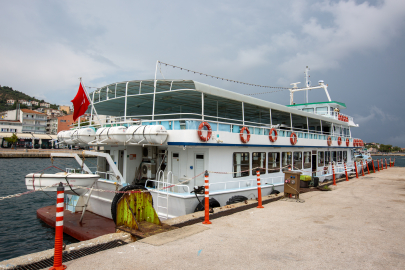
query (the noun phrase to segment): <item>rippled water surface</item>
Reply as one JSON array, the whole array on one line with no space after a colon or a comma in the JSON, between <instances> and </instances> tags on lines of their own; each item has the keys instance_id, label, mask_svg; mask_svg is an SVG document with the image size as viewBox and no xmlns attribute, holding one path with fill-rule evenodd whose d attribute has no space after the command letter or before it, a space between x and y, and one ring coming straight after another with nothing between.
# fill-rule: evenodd
<instances>
[{"instance_id":1,"label":"rippled water surface","mask_svg":"<svg viewBox=\"0 0 405 270\"><path fill-rule=\"evenodd\" d=\"M42 207L48 206L56 203L56 192L43 192L41 191L10 199L0 200L0 261L20 256L53 248L54 244L54 228L50 227L36 217L36 210ZM16 158L14 159L0 159L0 197L28 191L25 185L24 176L30 173L37 172L52 165L49 158ZM62 169L67 167L74 168L79 168L78 162L71 158L60 158L54 161L54 165ZM64 233L64 243L67 244L73 243L78 241ZM86 163L89 167L96 163L95 159L87 159ZM48 169L46 173L53 173L58 172L58 169Z\"/></svg>"}]
</instances>

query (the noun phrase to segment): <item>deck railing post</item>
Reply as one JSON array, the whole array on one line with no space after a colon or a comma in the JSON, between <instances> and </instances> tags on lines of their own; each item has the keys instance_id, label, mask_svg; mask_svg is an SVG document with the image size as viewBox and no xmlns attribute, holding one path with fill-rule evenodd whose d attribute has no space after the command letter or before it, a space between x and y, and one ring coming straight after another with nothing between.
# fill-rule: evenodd
<instances>
[{"instance_id":1,"label":"deck railing post","mask_svg":"<svg viewBox=\"0 0 405 270\"><path fill-rule=\"evenodd\" d=\"M258 197L258 204L257 208L265 208L262 205L262 200L261 189L260 172L261 171L257 170L257 181Z\"/></svg>"},{"instance_id":2,"label":"deck railing post","mask_svg":"<svg viewBox=\"0 0 405 270\"><path fill-rule=\"evenodd\" d=\"M66 269L66 265L62 265L62 261L63 257L62 255L63 249L63 225L64 203L64 187L62 183L60 182L58 187L57 188L57 199L56 210L55 233L55 237L54 258L54 262L53 267L49 268L51 270L59 270Z\"/></svg>"},{"instance_id":3,"label":"deck railing post","mask_svg":"<svg viewBox=\"0 0 405 270\"><path fill-rule=\"evenodd\" d=\"M345 171L346 181L349 181L348 177L347 168L346 162L344 162L344 167Z\"/></svg>"},{"instance_id":4,"label":"deck railing post","mask_svg":"<svg viewBox=\"0 0 405 270\"><path fill-rule=\"evenodd\" d=\"M354 162L356 175L356 178L358 178L358 174L357 163L355 160Z\"/></svg>"},{"instance_id":5,"label":"deck railing post","mask_svg":"<svg viewBox=\"0 0 405 270\"><path fill-rule=\"evenodd\" d=\"M203 223L204 224L211 224L211 222L209 220L209 174L207 170L206 169L204 177L205 179L205 219Z\"/></svg>"}]
</instances>

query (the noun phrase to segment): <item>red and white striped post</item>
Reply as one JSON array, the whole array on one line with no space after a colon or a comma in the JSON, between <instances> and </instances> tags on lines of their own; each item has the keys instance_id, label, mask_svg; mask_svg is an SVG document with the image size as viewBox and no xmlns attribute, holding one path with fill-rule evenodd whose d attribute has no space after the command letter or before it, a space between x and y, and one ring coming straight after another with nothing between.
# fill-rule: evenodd
<instances>
[{"instance_id":1,"label":"red and white striped post","mask_svg":"<svg viewBox=\"0 0 405 270\"><path fill-rule=\"evenodd\" d=\"M358 178L358 174L357 163L355 160L354 162L356 175L356 178Z\"/></svg>"},{"instance_id":2,"label":"red and white striped post","mask_svg":"<svg viewBox=\"0 0 405 270\"><path fill-rule=\"evenodd\" d=\"M55 235L54 259L54 262L53 267L49 268L51 270L59 270L66 269L66 265L62 265L63 239L63 225L64 203L64 187L62 183L60 182L58 187L57 188L57 197L56 212Z\"/></svg>"},{"instance_id":3,"label":"red and white striped post","mask_svg":"<svg viewBox=\"0 0 405 270\"><path fill-rule=\"evenodd\" d=\"M262 205L262 200L261 189L260 172L261 171L257 170L257 180L258 196L258 204L257 208L265 208Z\"/></svg>"},{"instance_id":4,"label":"red and white striped post","mask_svg":"<svg viewBox=\"0 0 405 270\"><path fill-rule=\"evenodd\" d=\"M375 169L374 160L372 160L373 170L374 174L376 172Z\"/></svg>"},{"instance_id":5,"label":"red and white striped post","mask_svg":"<svg viewBox=\"0 0 405 270\"><path fill-rule=\"evenodd\" d=\"M364 171L363 159L362 161L361 159L361 166L362 172L362 176L365 176Z\"/></svg>"},{"instance_id":6,"label":"red and white striped post","mask_svg":"<svg viewBox=\"0 0 405 270\"><path fill-rule=\"evenodd\" d=\"M387 170L387 159L385 157L385 167Z\"/></svg>"},{"instance_id":7,"label":"red and white striped post","mask_svg":"<svg viewBox=\"0 0 405 270\"><path fill-rule=\"evenodd\" d=\"M369 174L370 174L369 165L368 166L369 162L366 161L366 165L368 173Z\"/></svg>"},{"instance_id":8,"label":"red and white striped post","mask_svg":"<svg viewBox=\"0 0 405 270\"><path fill-rule=\"evenodd\" d=\"M334 163L332 163L332 167L333 179L333 185L336 185L335 171L334 168Z\"/></svg>"},{"instance_id":9,"label":"red and white striped post","mask_svg":"<svg viewBox=\"0 0 405 270\"><path fill-rule=\"evenodd\" d=\"M201 223L206 224L212 224L209 220L209 175L207 170L206 169L204 177L205 181L205 220Z\"/></svg>"},{"instance_id":10,"label":"red and white striped post","mask_svg":"<svg viewBox=\"0 0 405 270\"><path fill-rule=\"evenodd\" d=\"M348 176L346 162L344 164L346 179L346 181L349 181Z\"/></svg>"},{"instance_id":11,"label":"red and white striped post","mask_svg":"<svg viewBox=\"0 0 405 270\"><path fill-rule=\"evenodd\" d=\"M377 159L377 168L379 172L380 170L379 159L378 161Z\"/></svg>"}]
</instances>

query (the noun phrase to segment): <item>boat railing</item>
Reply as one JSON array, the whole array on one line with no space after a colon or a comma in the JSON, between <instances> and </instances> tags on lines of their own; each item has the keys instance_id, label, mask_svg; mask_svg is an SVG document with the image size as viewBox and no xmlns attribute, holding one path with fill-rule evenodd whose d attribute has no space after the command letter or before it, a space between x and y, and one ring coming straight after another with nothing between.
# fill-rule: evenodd
<instances>
[{"instance_id":1,"label":"boat railing","mask_svg":"<svg viewBox=\"0 0 405 270\"><path fill-rule=\"evenodd\" d=\"M177 193L185 193L190 194L190 187L187 185L178 185L171 187L169 186L171 185L166 185L169 183L165 182L156 180L148 179L145 183L145 187L149 188L150 189L156 189L155 191L159 193L165 193L165 194L170 192ZM174 192L172 188L177 187L177 192ZM153 187L148 186L148 183L151 182ZM185 192L181 192L182 189ZM184 189L185 187L186 189L186 190Z\"/></svg>"},{"instance_id":2,"label":"boat railing","mask_svg":"<svg viewBox=\"0 0 405 270\"><path fill-rule=\"evenodd\" d=\"M97 174L101 176L103 176L101 177L107 180L112 180L116 181L116 177L114 173L106 172L99 171L95 171L95 174Z\"/></svg>"},{"instance_id":3,"label":"boat railing","mask_svg":"<svg viewBox=\"0 0 405 270\"><path fill-rule=\"evenodd\" d=\"M257 178L252 178L254 179L249 179L234 181L230 181L213 183L209 183L210 191L212 190L213 192L221 190L236 189L234 188L240 189L250 187L257 187ZM261 186L273 185L283 183L284 179L284 176L266 177L261 176L261 182L262 182ZM223 186L223 189L220 189L220 187L217 187L218 185ZM275 179L279 179L279 181L275 182L274 178ZM211 186L213 187L211 190ZM244 184L245 186L242 185Z\"/></svg>"}]
</instances>

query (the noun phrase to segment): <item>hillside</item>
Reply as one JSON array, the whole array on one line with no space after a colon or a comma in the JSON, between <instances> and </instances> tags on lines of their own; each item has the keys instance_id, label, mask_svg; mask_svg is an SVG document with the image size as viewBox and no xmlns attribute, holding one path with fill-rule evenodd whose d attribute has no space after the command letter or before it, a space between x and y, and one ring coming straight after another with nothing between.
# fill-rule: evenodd
<instances>
[{"instance_id":1,"label":"hillside","mask_svg":"<svg viewBox=\"0 0 405 270\"><path fill-rule=\"evenodd\" d=\"M10 99L18 100L23 99L29 101L37 101L41 103L47 101L37 99L17 90L14 90L10 87L6 86L2 86L1 88L0 86L0 112L8 110L12 110L16 108L16 103L12 106L7 105L7 100ZM54 104L52 104L49 106L53 109L58 109L58 105ZM28 108L28 107L22 104L20 104L20 108ZM38 106L33 106L32 109L36 109L40 107Z\"/></svg>"}]
</instances>

